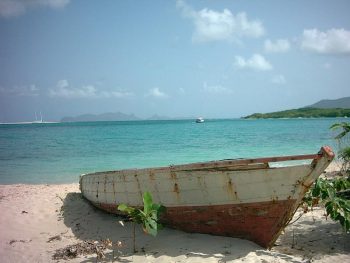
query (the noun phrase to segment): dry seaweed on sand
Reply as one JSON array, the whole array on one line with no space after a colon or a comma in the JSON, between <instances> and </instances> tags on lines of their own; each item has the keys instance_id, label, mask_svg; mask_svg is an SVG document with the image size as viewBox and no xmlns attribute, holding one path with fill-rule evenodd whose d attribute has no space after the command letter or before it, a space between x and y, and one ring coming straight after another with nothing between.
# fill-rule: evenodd
<instances>
[{"instance_id":1,"label":"dry seaweed on sand","mask_svg":"<svg viewBox=\"0 0 350 263\"><path fill-rule=\"evenodd\" d=\"M81 255L85 255L96 254L99 258L103 258L105 256L104 255L103 251L107 249L107 245L103 242L88 240L89 241L84 241L76 244L70 245L60 249L56 250L56 251L52 258L56 260L63 259L63 260L72 259L77 257Z\"/></svg>"},{"instance_id":2,"label":"dry seaweed on sand","mask_svg":"<svg viewBox=\"0 0 350 263\"><path fill-rule=\"evenodd\" d=\"M75 258L81 255L85 255L96 254L97 259L102 259L106 257L104 252L108 249L112 249L113 259L115 258L114 248L117 248L117 258L121 253L120 248L125 247L121 241L117 241L114 243L109 239L105 240L97 241L89 240L81 242L76 244L70 245L60 249L57 249L55 253L52 257L53 259L57 260L61 259L66 260Z\"/></svg>"}]
</instances>

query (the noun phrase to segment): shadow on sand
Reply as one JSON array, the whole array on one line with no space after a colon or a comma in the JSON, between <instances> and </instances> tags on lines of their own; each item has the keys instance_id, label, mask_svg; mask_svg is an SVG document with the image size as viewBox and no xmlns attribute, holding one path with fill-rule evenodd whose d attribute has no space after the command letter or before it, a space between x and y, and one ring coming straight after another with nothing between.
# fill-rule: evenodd
<instances>
[{"instance_id":1,"label":"shadow on sand","mask_svg":"<svg viewBox=\"0 0 350 263\"><path fill-rule=\"evenodd\" d=\"M240 239L199 234L192 234L167 228L161 230L156 238L144 234L139 226L136 229L136 246L138 251L137 255L148 257L155 259L163 256L167 256L179 261L188 260L193 257L202 259L209 258L218 262L224 262L245 257L252 252L259 256L269 255L276 259L281 259L291 262L297 262L294 257L288 255L297 255L311 259L316 255L320 255L338 253L349 253L350 240L349 235L345 235L341 230L338 225L334 223L330 224L328 223L303 221L291 227L288 227L286 232L278 241L279 245L274 247L272 251L265 250L252 242ZM101 211L93 206L79 193L68 193L64 200L63 211L63 217L65 225L71 229L76 238L83 240L96 240L96 241L109 239L114 242L120 241L125 245L121 250L121 254L118 259L118 262L131 262L133 253L132 236L132 223L128 222L123 226L118 222L123 220L123 218ZM106 258L105 262L110 262L112 258L112 251L106 253ZM338 245L336 249L332 249L332 242L339 242L345 245L343 247ZM82 262L96 262L96 257L87 259ZM324 242L326 238L328 246L325 248ZM307 228L306 224L313 224ZM294 246L293 243L293 230L294 232Z\"/></svg>"},{"instance_id":2,"label":"shadow on sand","mask_svg":"<svg viewBox=\"0 0 350 263\"><path fill-rule=\"evenodd\" d=\"M350 235L345 233L338 222L334 222L328 218L328 220L322 219L314 219L311 212L311 214L306 214L304 219L298 221L294 224L287 227L284 235L280 236L276 243L277 244L273 249L273 251L277 251L283 253L298 255L305 258L312 259L318 259L325 255L342 254L350 254Z\"/></svg>"},{"instance_id":3,"label":"shadow on sand","mask_svg":"<svg viewBox=\"0 0 350 263\"><path fill-rule=\"evenodd\" d=\"M155 238L149 235L145 235L140 227L136 226L136 247L139 252L135 255L148 255L156 258L164 256L174 257L180 257L184 260L191 257L210 258L215 258L217 261L224 262L246 256L249 253L262 248L257 245L249 241L226 237L222 237L198 234L191 234L176 230L166 228L159 232L158 236ZM114 242L120 241L126 246L120 249L122 253L118 260L120 262L129 262L128 258L133 254L132 235L132 223L126 222L123 227L119 222L124 218L101 211L93 206L79 193L68 193L64 200L63 209L63 217L65 225L71 229L76 238L83 240L104 240L109 239ZM106 261L111 261L112 257L112 252L108 252ZM88 259L82 262L95 262L95 259Z\"/></svg>"}]
</instances>

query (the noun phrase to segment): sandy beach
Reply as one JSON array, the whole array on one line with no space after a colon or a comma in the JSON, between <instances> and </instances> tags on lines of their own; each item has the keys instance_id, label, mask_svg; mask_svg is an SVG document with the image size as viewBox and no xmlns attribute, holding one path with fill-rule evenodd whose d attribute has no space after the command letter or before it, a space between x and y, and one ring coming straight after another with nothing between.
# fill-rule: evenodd
<instances>
[{"instance_id":1,"label":"sandy beach","mask_svg":"<svg viewBox=\"0 0 350 263\"><path fill-rule=\"evenodd\" d=\"M2 262L96 262L96 254L80 255L72 259L53 258L59 249L65 249L70 245L79 244L83 247L89 245L96 247L101 247L101 240L111 239L116 245L119 240L119 247L105 250L105 259L98 259L98 262L112 262L114 256L114 262L342 262L350 262L350 235L346 235L338 223L326 219L323 208L317 208L313 211L303 215L298 221L287 227L271 250L267 250L249 241L234 238L197 234L191 234L166 228L155 238L144 234L139 227L136 231L136 243L138 252L134 255L132 245L132 224L127 222L123 225L119 222L121 218L98 210L91 206L86 200L81 197L78 184L46 185L0 185L0 206L1 210L0 225L1 238L0 243L0 258ZM332 164L327 171L331 172L338 168L338 164ZM295 215L296 219L302 211L298 211ZM77 253L73 248L71 254Z\"/></svg>"}]
</instances>

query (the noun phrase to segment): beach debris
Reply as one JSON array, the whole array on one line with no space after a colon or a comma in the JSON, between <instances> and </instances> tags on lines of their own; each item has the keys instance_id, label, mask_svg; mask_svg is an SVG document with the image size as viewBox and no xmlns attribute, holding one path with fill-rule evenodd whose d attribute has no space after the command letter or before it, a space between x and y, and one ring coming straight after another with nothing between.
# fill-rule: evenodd
<instances>
[{"instance_id":1,"label":"beach debris","mask_svg":"<svg viewBox=\"0 0 350 263\"><path fill-rule=\"evenodd\" d=\"M89 240L88 240L75 244L66 246L66 247L56 250L55 254L53 255L53 259L57 260L62 259L66 260L75 258L80 255L98 254L97 253L97 251L101 251L107 248L103 244L95 243L95 241Z\"/></svg>"},{"instance_id":2,"label":"beach debris","mask_svg":"<svg viewBox=\"0 0 350 263\"><path fill-rule=\"evenodd\" d=\"M102 259L106 258L105 250L110 249L113 251L113 260L114 258L114 247L117 247L118 257L121 253L120 248L124 247L123 243L120 241L113 242L108 239L100 241L88 240L76 244L70 245L60 249L57 249L52 257L55 260L59 260L61 259L66 260L75 258L81 255L85 255L96 254L97 259Z\"/></svg>"},{"instance_id":3,"label":"beach debris","mask_svg":"<svg viewBox=\"0 0 350 263\"><path fill-rule=\"evenodd\" d=\"M24 214L28 214L28 212L24 210L20 213Z\"/></svg>"},{"instance_id":4,"label":"beach debris","mask_svg":"<svg viewBox=\"0 0 350 263\"><path fill-rule=\"evenodd\" d=\"M47 242L47 243L51 243L53 241L58 241L62 240L62 237L60 235L56 235L54 236L49 238Z\"/></svg>"},{"instance_id":5,"label":"beach debris","mask_svg":"<svg viewBox=\"0 0 350 263\"><path fill-rule=\"evenodd\" d=\"M117 254L116 256L118 260L119 258L122 254L121 248L122 248L126 246L120 241L119 240L113 243L114 242L109 239L108 239L100 241L107 247L107 248L112 250L112 262L114 262L115 256L115 247L117 250ZM104 258L106 257L101 257Z\"/></svg>"},{"instance_id":6,"label":"beach debris","mask_svg":"<svg viewBox=\"0 0 350 263\"><path fill-rule=\"evenodd\" d=\"M21 243L27 243L33 241L31 239L29 240L16 240L12 239L14 240L10 240L9 244L12 245L14 243L20 242Z\"/></svg>"},{"instance_id":7,"label":"beach debris","mask_svg":"<svg viewBox=\"0 0 350 263\"><path fill-rule=\"evenodd\" d=\"M57 193L56 196L58 198L64 203L64 198L60 197Z\"/></svg>"}]
</instances>

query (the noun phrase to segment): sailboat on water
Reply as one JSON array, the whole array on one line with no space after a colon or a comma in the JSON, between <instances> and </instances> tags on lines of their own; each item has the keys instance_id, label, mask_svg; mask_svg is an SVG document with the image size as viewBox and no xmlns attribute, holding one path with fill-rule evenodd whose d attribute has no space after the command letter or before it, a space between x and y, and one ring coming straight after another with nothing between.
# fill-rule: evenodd
<instances>
[{"instance_id":1,"label":"sailboat on water","mask_svg":"<svg viewBox=\"0 0 350 263\"><path fill-rule=\"evenodd\" d=\"M0 124L10 124L8 125L17 124L43 124L54 123L58 123L56 122L48 121L44 121L43 118L41 111L40 114L40 119L38 119L38 116L36 112L35 113L35 121L18 122L16 122L10 123L12 122L6 123L1 123L0 121Z\"/></svg>"},{"instance_id":2,"label":"sailboat on water","mask_svg":"<svg viewBox=\"0 0 350 263\"><path fill-rule=\"evenodd\" d=\"M40 113L40 120L38 120L37 114L35 111L35 121L31 122L34 124L39 123L43 123L43 119L41 111Z\"/></svg>"}]
</instances>

